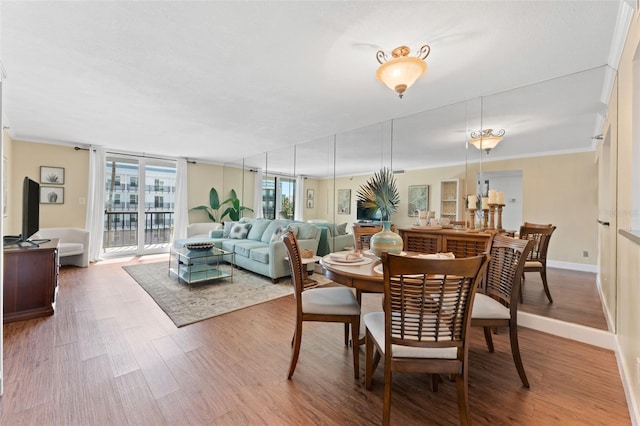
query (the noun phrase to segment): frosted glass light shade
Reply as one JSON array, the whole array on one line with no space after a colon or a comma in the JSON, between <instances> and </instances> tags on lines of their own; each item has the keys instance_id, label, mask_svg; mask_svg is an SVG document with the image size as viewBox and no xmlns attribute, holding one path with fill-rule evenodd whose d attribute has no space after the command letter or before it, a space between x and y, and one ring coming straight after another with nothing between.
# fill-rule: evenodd
<instances>
[{"instance_id":1,"label":"frosted glass light shade","mask_svg":"<svg viewBox=\"0 0 640 426\"><path fill-rule=\"evenodd\" d=\"M407 57L405 56L392 59L380 65L376 72L376 77L387 86L391 89L397 91L401 98L405 90L415 83L415 81L423 75L427 69L427 65L425 61L416 57Z\"/></svg>"},{"instance_id":2,"label":"frosted glass light shade","mask_svg":"<svg viewBox=\"0 0 640 426\"><path fill-rule=\"evenodd\" d=\"M501 142L503 138L498 136L485 136L485 137L470 139L470 143L478 149L483 149L488 152L496 146Z\"/></svg>"}]
</instances>

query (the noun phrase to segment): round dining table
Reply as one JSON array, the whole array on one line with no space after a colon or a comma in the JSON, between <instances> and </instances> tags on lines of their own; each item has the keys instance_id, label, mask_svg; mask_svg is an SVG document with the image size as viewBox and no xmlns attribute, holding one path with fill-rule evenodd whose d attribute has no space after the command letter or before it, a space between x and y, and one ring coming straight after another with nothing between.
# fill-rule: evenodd
<instances>
[{"instance_id":1,"label":"round dining table","mask_svg":"<svg viewBox=\"0 0 640 426\"><path fill-rule=\"evenodd\" d=\"M363 265L335 262L331 260L331 254L326 255L319 261L323 268L325 276L335 282L347 286L352 287L362 292L379 293L384 293L383 275L373 270L381 262L378 257L372 254L365 253L364 257L372 259L372 261Z\"/></svg>"}]
</instances>

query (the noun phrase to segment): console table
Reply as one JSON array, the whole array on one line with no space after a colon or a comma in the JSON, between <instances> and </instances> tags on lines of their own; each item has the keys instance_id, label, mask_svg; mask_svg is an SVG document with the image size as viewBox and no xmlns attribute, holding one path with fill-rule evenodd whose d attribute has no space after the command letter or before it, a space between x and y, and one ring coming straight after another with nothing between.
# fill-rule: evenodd
<instances>
[{"instance_id":1,"label":"console table","mask_svg":"<svg viewBox=\"0 0 640 426\"><path fill-rule=\"evenodd\" d=\"M456 257L471 257L488 251L488 244L492 234L481 232L469 232L465 230L447 229L429 229L429 227L414 228L400 229L399 234L403 239L403 250L407 251L423 253L453 252Z\"/></svg>"},{"instance_id":2,"label":"console table","mask_svg":"<svg viewBox=\"0 0 640 426\"><path fill-rule=\"evenodd\" d=\"M58 239L51 239L48 243L43 243L38 246L20 247L16 245L4 247L4 262L3 319L4 323L20 321L54 314L58 283L59 262L58 257Z\"/></svg>"}]
</instances>

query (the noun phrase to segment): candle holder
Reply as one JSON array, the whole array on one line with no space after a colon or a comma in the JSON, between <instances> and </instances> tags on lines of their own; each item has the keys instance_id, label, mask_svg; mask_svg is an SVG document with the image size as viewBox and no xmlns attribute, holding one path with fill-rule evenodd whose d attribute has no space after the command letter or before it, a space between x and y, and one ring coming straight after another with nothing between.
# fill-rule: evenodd
<instances>
[{"instance_id":1,"label":"candle holder","mask_svg":"<svg viewBox=\"0 0 640 426\"><path fill-rule=\"evenodd\" d=\"M489 209L483 209L483 217L484 221L483 223L482 230L486 230L488 227L489 213Z\"/></svg>"},{"instance_id":2,"label":"candle holder","mask_svg":"<svg viewBox=\"0 0 640 426\"><path fill-rule=\"evenodd\" d=\"M467 230L475 230L475 215L476 209L474 208L470 208L468 209L469 213L469 220L467 223Z\"/></svg>"},{"instance_id":3,"label":"candle holder","mask_svg":"<svg viewBox=\"0 0 640 426\"><path fill-rule=\"evenodd\" d=\"M490 203L489 206L490 217L489 220L489 229L493 231L495 229L496 229L495 225L496 221L495 223L496 208L498 205L494 203ZM502 224L502 219L500 219L500 224Z\"/></svg>"},{"instance_id":4,"label":"candle holder","mask_svg":"<svg viewBox=\"0 0 640 426\"><path fill-rule=\"evenodd\" d=\"M504 232L504 230L502 227L502 216L503 206L504 208L505 204L498 204L496 205L497 209L497 230L500 232Z\"/></svg>"}]
</instances>

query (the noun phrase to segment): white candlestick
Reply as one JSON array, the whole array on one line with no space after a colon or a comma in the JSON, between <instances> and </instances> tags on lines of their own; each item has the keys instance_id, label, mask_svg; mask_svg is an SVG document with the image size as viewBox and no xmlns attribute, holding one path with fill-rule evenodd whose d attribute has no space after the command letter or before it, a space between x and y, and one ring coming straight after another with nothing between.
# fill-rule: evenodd
<instances>
[{"instance_id":1,"label":"white candlestick","mask_svg":"<svg viewBox=\"0 0 640 426\"><path fill-rule=\"evenodd\" d=\"M488 193L489 204L496 204L497 202L497 191L495 190L489 190Z\"/></svg>"},{"instance_id":2,"label":"white candlestick","mask_svg":"<svg viewBox=\"0 0 640 426\"><path fill-rule=\"evenodd\" d=\"M483 197L482 200L482 210L489 209L489 198L487 197Z\"/></svg>"},{"instance_id":3,"label":"white candlestick","mask_svg":"<svg viewBox=\"0 0 640 426\"><path fill-rule=\"evenodd\" d=\"M477 196L475 195L469 195L468 198L468 208L471 209L476 209L477 201Z\"/></svg>"},{"instance_id":4,"label":"white candlestick","mask_svg":"<svg viewBox=\"0 0 640 426\"><path fill-rule=\"evenodd\" d=\"M498 191L497 194L497 204L504 204L504 192L502 191Z\"/></svg>"}]
</instances>

